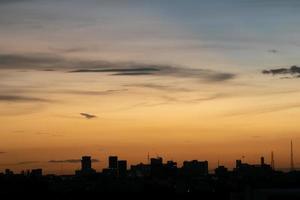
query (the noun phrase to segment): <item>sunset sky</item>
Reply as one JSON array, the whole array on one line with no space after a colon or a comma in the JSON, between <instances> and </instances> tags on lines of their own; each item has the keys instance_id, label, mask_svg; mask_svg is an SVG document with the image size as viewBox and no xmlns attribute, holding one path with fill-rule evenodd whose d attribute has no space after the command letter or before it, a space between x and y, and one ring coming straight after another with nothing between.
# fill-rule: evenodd
<instances>
[{"instance_id":1,"label":"sunset sky","mask_svg":"<svg viewBox=\"0 0 300 200\"><path fill-rule=\"evenodd\" d=\"M99 171L107 165L107 155L116 155L132 164L146 162L148 152L153 156L162 156L166 160L174 159L180 166L183 160L208 160L210 169L215 168L219 159L221 165L233 167L235 160L244 157L245 162L258 163L260 156L266 156L266 162L270 162L270 153L274 151L276 168L289 168L289 143L293 138L296 167L300 166L300 132L299 128L300 108L300 67L300 12L300 1L296 0L130 0L0 0L0 171L9 168L18 171L25 169L42 167L46 173L71 173L81 165L73 159L79 159L83 155L90 155L99 161L94 163L94 168Z\"/></svg>"}]
</instances>

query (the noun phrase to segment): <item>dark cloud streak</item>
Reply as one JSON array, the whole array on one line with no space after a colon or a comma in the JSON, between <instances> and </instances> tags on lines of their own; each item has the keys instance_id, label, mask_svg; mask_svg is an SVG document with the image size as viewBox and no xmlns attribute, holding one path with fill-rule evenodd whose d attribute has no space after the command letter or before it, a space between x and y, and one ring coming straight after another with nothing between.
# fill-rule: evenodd
<instances>
[{"instance_id":1,"label":"dark cloud streak","mask_svg":"<svg viewBox=\"0 0 300 200\"><path fill-rule=\"evenodd\" d=\"M138 84L131 84L125 85L123 86L129 87L146 88L152 89L165 91L182 92L188 92L192 91L191 89L180 87L181 88L167 85L163 85L150 83L140 83Z\"/></svg>"},{"instance_id":2,"label":"dark cloud streak","mask_svg":"<svg viewBox=\"0 0 300 200\"><path fill-rule=\"evenodd\" d=\"M81 115L87 119L91 119L96 118L98 117L95 115L90 114L86 113L80 113L80 115Z\"/></svg>"},{"instance_id":3,"label":"dark cloud streak","mask_svg":"<svg viewBox=\"0 0 300 200\"><path fill-rule=\"evenodd\" d=\"M96 96L109 95L117 93L129 91L126 89L120 89L118 90L109 90L99 91L85 90L87 91L83 90L69 90L57 91L54 93L62 93L76 95L85 95Z\"/></svg>"},{"instance_id":4,"label":"dark cloud streak","mask_svg":"<svg viewBox=\"0 0 300 200\"><path fill-rule=\"evenodd\" d=\"M0 69L34 69L45 70L52 67L57 68L62 65L66 65L66 60L63 58L59 56L51 54L43 54L39 53L37 54L28 54L24 55L16 54L0 54Z\"/></svg>"},{"instance_id":5,"label":"dark cloud streak","mask_svg":"<svg viewBox=\"0 0 300 200\"><path fill-rule=\"evenodd\" d=\"M50 102L50 100L39 98L26 96L10 95L0 95L0 103L1 101L8 102Z\"/></svg>"},{"instance_id":6,"label":"dark cloud streak","mask_svg":"<svg viewBox=\"0 0 300 200\"><path fill-rule=\"evenodd\" d=\"M3 166L15 166L24 165L28 165L33 164L40 163L40 161L22 161L20 162L14 163L0 164Z\"/></svg>"},{"instance_id":7,"label":"dark cloud streak","mask_svg":"<svg viewBox=\"0 0 300 200\"><path fill-rule=\"evenodd\" d=\"M288 68L278 68L267 70L263 70L262 72L263 74L280 75L291 75L291 77L286 77L289 78L299 78L300 76L300 67L299 67L295 65Z\"/></svg>"},{"instance_id":8,"label":"dark cloud streak","mask_svg":"<svg viewBox=\"0 0 300 200\"><path fill-rule=\"evenodd\" d=\"M125 76L134 76L147 75L166 76L175 77L200 79L213 82L225 81L232 79L236 76L231 73L227 73L212 71L212 70L192 68L186 68L173 66L159 65L152 65L148 66L146 65L140 64L140 67L136 67L136 63L131 66L124 67L120 66L115 67L117 68L95 69L82 69L71 71L69 73L113 73L110 75Z\"/></svg>"},{"instance_id":9,"label":"dark cloud streak","mask_svg":"<svg viewBox=\"0 0 300 200\"><path fill-rule=\"evenodd\" d=\"M47 162L50 163L69 163L74 164L79 163L82 161L79 159L67 159L65 160L51 160ZM91 161L95 163L96 162L101 162L97 159L92 159Z\"/></svg>"},{"instance_id":10,"label":"dark cloud streak","mask_svg":"<svg viewBox=\"0 0 300 200\"><path fill-rule=\"evenodd\" d=\"M26 54L22 55L16 54L0 54L0 69L20 69L24 70L28 69L48 71L58 70L63 71L67 71L71 73L108 73L115 76L142 76L146 75L175 77L182 78L191 78L198 79L210 82L217 82L226 81L234 78L236 74L213 71L205 69L195 68L189 68L170 65L158 64L149 64L130 62L111 62L100 60L93 61L91 60L78 60L74 59L72 60L53 54Z\"/></svg>"},{"instance_id":11,"label":"dark cloud streak","mask_svg":"<svg viewBox=\"0 0 300 200\"><path fill-rule=\"evenodd\" d=\"M250 115L255 115L266 114L271 113L284 111L292 109L298 109L300 108L300 104L298 103L290 103L292 104L278 105L267 107L266 106L264 107L248 110L226 114L225 116L232 117L246 116L246 117Z\"/></svg>"}]
</instances>

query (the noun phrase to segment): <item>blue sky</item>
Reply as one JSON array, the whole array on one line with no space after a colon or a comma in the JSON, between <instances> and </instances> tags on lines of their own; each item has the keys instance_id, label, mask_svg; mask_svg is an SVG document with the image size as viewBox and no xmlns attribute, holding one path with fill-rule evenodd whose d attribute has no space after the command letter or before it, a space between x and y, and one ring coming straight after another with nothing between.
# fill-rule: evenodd
<instances>
[{"instance_id":1,"label":"blue sky","mask_svg":"<svg viewBox=\"0 0 300 200\"><path fill-rule=\"evenodd\" d=\"M211 0L189 0L185 1L173 0L138 1L134 0L119 1L89 0L84 2L75 0L69 1L19 0L15 1L2 1L0 9L1 40L2 46L0 51L15 53L12 51L33 52L37 50L55 53L62 53L57 50L67 49L77 51L75 56L83 56L87 55L99 58L103 57L114 60L123 60L171 63L196 67L217 69L225 67L230 70L244 71L259 70L263 68L277 66L289 66L297 63L300 46L299 36L300 30L298 24L300 16L299 10L300 2L293 0L282 1L278 0L227 0L223 1ZM276 50L278 53L271 53L270 50ZM28 43L32 44L32 48L28 48Z\"/></svg>"}]
</instances>

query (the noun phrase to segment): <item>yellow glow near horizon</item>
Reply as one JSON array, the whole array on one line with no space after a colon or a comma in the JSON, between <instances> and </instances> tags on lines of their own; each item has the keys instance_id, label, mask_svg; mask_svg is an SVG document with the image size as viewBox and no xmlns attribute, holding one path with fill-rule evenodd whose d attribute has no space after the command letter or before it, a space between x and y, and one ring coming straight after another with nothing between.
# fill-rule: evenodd
<instances>
[{"instance_id":1,"label":"yellow glow near horizon","mask_svg":"<svg viewBox=\"0 0 300 200\"><path fill-rule=\"evenodd\" d=\"M45 99L48 101L1 103L1 127L0 144L1 150L7 152L1 155L0 159L3 169L7 167L18 170L29 167L40 166L46 169L47 173L70 173L79 166L75 164L63 164L63 170L56 164L46 162L50 160L59 160L79 158L87 153L103 161L94 165L98 170L106 166L106 157L111 154L119 155L131 163L145 162L145 155L149 152L154 156L158 154L163 156L167 159L174 159L180 163L185 159L207 159L211 163L210 168L214 167L218 159L229 166L234 166L234 160L245 155L249 162L256 162L261 154L268 158L271 150L275 150L277 166L285 167L288 162L288 142L292 137L297 145L298 139L298 127L297 122L300 116L298 101L300 95L289 84L290 92L279 92L277 86L268 86L263 82L259 83L270 91L264 93L261 88L241 84L236 86L235 82L208 84L186 80L179 85L174 84L178 79L172 79L174 89L162 90L155 88L139 87L133 83L144 83L138 78L130 79L126 77L116 78L98 74L75 75L58 72L33 72L23 72L23 78L5 82L11 86L23 84L35 84L35 88L27 87L26 95L32 95L36 98ZM88 120L78 114L82 112L97 114L97 118ZM188 85L192 90L181 90ZM25 161L29 163L17 165L16 163ZM159 84L169 84L162 79ZM246 80L241 77L237 81L242 82ZM43 81L44 85L39 86L39 82ZM295 146L295 155L299 152ZM146 82L151 83L152 77ZM27 161L38 161L31 163Z\"/></svg>"}]
</instances>

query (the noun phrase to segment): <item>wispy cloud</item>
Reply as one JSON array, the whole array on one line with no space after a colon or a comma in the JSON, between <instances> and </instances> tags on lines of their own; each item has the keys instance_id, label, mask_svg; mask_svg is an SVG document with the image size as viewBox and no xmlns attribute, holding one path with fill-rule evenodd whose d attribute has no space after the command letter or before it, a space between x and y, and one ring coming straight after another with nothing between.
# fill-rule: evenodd
<instances>
[{"instance_id":1,"label":"wispy cloud","mask_svg":"<svg viewBox=\"0 0 300 200\"><path fill-rule=\"evenodd\" d=\"M214 95L203 96L205 97L193 98L181 98L167 95L159 96L161 100L158 100L154 102L146 102L146 101L135 104L124 108L119 109L118 111L121 110L128 110L137 108L142 107L154 107L166 105L179 104L197 104L203 102L209 101L228 96L229 95L223 94L212 94Z\"/></svg>"},{"instance_id":2,"label":"wispy cloud","mask_svg":"<svg viewBox=\"0 0 300 200\"><path fill-rule=\"evenodd\" d=\"M0 165L5 166L10 166L17 165L15 166L20 165L28 165L33 164L40 163L40 161L22 161L20 162L12 163L0 164Z\"/></svg>"},{"instance_id":3,"label":"wispy cloud","mask_svg":"<svg viewBox=\"0 0 300 200\"><path fill-rule=\"evenodd\" d=\"M270 53L271 53L275 54L279 52L279 51L275 49L271 49L267 51Z\"/></svg>"},{"instance_id":4,"label":"wispy cloud","mask_svg":"<svg viewBox=\"0 0 300 200\"><path fill-rule=\"evenodd\" d=\"M128 89L120 89L118 90L106 90L102 91L90 90L67 90L59 91L55 91L55 93L63 93L77 95L87 95L94 96L109 95L128 91Z\"/></svg>"},{"instance_id":5,"label":"wispy cloud","mask_svg":"<svg viewBox=\"0 0 300 200\"><path fill-rule=\"evenodd\" d=\"M27 2L31 0L1 0L0 0L0 4L6 4L17 3L26 2L27 1Z\"/></svg>"},{"instance_id":6,"label":"wispy cloud","mask_svg":"<svg viewBox=\"0 0 300 200\"><path fill-rule=\"evenodd\" d=\"M87 119L91 119L96 118L98 117L95 115L90 114L86 113L80 113L80 115L81 115Z\"/></svg>"},{"instance_id":7,"label":"wispy cloud","mask_svg":"<svg viewBox=\"0 0 300 200\"><path fill-rule=\"evenodd\" d=\"M49 49L53 51L53 52L68 53L73 53L84 52L89 51L92 49L82 47L78 47L64 48L54 48L50 47Z\"/></svg>"},{"instance_id":8,"label":"wispy cloud","mask_svg":"<svg viewBox=\"0 0 300 200\"><path fill-rule=\"evenodd\" d=\"M227 114L224 116L233 117L240 116L244 116L257 115L270 113L283 111L293 109L298 109L300 108L300 104L298 103L291 103L289 104L277 105L266 107L258 108L249 110L239 111Z\"/></svg>"},{"instance_id":9,"label":"wispy cloud","mask_svg":"<svg viewBox=\"0 0 300 200\"><path fill-rule=\"evenodd\" d=\"M128 84L123 86L129 87L146 88L165 91L183 92L188 92L193 91L187 88L180 87L176 87L168 85L157 84L149 83L138 83L136 84Z\"/></svg>"},{"instance_id":10,"label":"wispy cloud","mask_svg":"<svg viewBox=\"0 0 300 200\"><path fill-rule=\"evenodd\" d=\"M0 103L1 101L12 102L50 102L50 100L41 98L26 96L10 95L0 95Z\"/></svg>"},{"instance_id":11,"label":"wispy cloud","mask_svg":"<svg viewBox=\"0 0 300 200\"><path fill-rule=\"evenodd\" d=\"M44 70L50 68L58 68L59 66L63 66L67 62L64 58L57 55L51 54L44 54L39 53L35 54L0 54L0 69L37 69Z\"/></svg>"},{"instance_id":12,"label":"wispy cloud","mask_svg":"<svg viewBox=\"0 0 300 200\"><path fill-rule=\"evenodd\" d=\"M236 76L231 73L227 73L212 71L213 70L201 69L181 67L162 65L157 65L137 64L133 64L130 66L125 67L119 66L114 68L96 69L81 69L70 71L72 73L109 73L116 76L138 76L145 75L166 76L175 77L188 78L192 78L199 79L207 81L216 82L224 81L232 79Z\"/></svg>"},{"instance_id":13,"label":"wispy cloud","mask_svg":"<svg viewBox=\"0 0 300 200\"><path fill-rule=\"evenodd\" d=\"M41 135L47 136L56 137L60 137L63 135L59 134L44 132L37 132L36 135L38 135L43 136Z\"/></svg>"},{"instance_id":14,"label":"wispy cloud","mask_svg":"<svg viewBox=\"0 0 300 200\"><path fill-rule=\"evenodd\" d=\"M50 163L79 163L82 161L79 159L67 159L65 160L53 160L47 161ZM100 162L100 160L96 159L92 159L91 161L95 163L96 162Z\"/></svg>"},{"instance_id":15,"label":"wispy cloud","mask_svg":"<svg viewBox=\"0 0 300 200\"><path fill-rule=\"evenodd\" d=\"M280 75L290 75L290 78L299 78L300 76L300 67L299 67L295 65L288 68L276 68L267 70L263 70L262 72L263 74Z\"/></svg>"},{"instance_id":16,"label":"wispy cloud","mask_svg":"<svg viewBox=\"0 0 300 200\"><path fill-rule=\"evenodd\" d=\"M41 162L39 161L24 161L16 163L16 165L22 165L33 164Z\"/></svg>"},{"instance_id":17,"label":"wispy cloud","mask_svg":"<svg viewBox=\"0 0 300 200\"><path fill-rule=\"evenodd\" d=\"M221 72L206 69L182 67L170 65L158 64L148 64L132 62L112 62L100 60L92 61L94 60L89 60L67 59L54 54L26 54L22 55L16 54L0 54L0 69L25 69L48 70L66 70L72 73L107 73L116 76L144 76L148 75L157 76L165 76L198 79L211 82L217 82L226 81L234 78L235 74L231 73Z\"/></svg>"}]
</instances>

